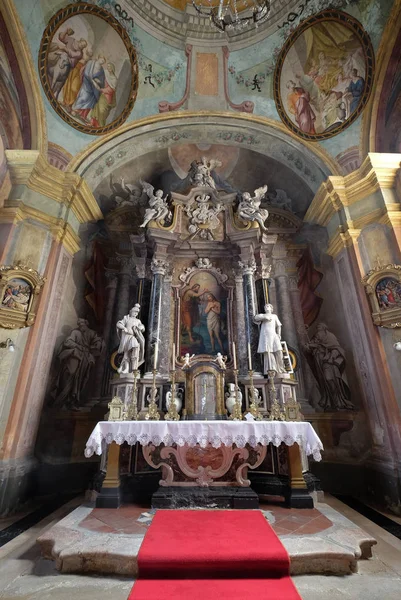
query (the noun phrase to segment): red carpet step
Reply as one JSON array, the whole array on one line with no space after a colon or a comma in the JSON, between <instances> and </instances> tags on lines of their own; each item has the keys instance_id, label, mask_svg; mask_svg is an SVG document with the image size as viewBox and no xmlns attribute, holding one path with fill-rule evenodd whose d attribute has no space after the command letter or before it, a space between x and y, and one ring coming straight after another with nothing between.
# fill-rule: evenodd
<instances>
[{"instance_id":1,"label":"red carpet step","mask_svg":"<svg viewBox=\"0 0 401 600\"><path fill-rule=\"evenodd\" d=\"M240 577L280 577L289 574L289 558L287 552L261 512L252 510L205 511L183 510L158 510L140 548L138 560L140 578L189 578L193 579L223 577L235 578Z\"/></svg>"},{"instance_id":2,"label":"red carpet step","mask_svg":"<svg viewBox=\"0 0 401 600\"><path fill-rule=\"evenodd\" d=\"M236 579L166 580L137 580L128 600L302 600L289 576L278 579Z\"/></svg>"},{"instance_id":3,"label":"red carpet step","mask_svg":"<svg viewBox=\"0 0 401 600\"><path fill-rule=\"evenodd\" d=\"M180 599L201 600L216 598L220 600L255 600L301 600L289 576L289 558L287 552L261 512L256 510L220 510L216 511L202 510L158 510L146 534L138 555L139 578L129 596L129 600L176 600Z\"/></svg>"}]
</instances>

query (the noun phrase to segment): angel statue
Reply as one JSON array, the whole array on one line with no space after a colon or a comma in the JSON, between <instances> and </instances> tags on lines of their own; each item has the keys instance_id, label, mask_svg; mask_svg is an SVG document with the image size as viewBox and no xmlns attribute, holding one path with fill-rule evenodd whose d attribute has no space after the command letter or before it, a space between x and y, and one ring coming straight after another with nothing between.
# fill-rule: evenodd
<instances>
[{"instance_id":1,"label":"angel statue","mask_svg":"<svg viewBox=\"0 0 401 600\"><path fill-rule=\"evenodd\" d=\"M144 220L140 227L145 227L151 220L156 221L159 225L164 225L165 220L171 220L172 214L167 203L167 196L163 199L163 190L159 189L154 194L154 187L150 184L142 180L140 180L143 190L147 195L149 199L149 207L145 210Z\"/></svg>"},{"instance_id":2,"label":"angel statue","mask_svg":"<svg viewBox=\"0 0 401 600\"><path fill-rule=\"evenodd\" d=\"M239 203L237 211L238 216L246 222L257 222L263 231L268 231L264 224L264 223L268 217L268 211L260 207L261 202L267 191L267 185L259 188L254 191L254 196L253 198L249 192L244 192Z\"/></svg>"},{"instance_id":3,"label":"angel statue","mask_svg":"<svg viewBox=\"0 0 401 600\"><path fill-rule=\"evenodd\" d=\"M181 359L183 362L182 370L190 367L190 363L193 358L194 358L195 354L191 354L193 355L191 357L189 353L186 353L185 356L181 357Z\"/></svg>"},{"instance_id":4,"label":"angel statue","mask_svg":"<svg viewBox=\"0 0 401 600\"><path fill-rule=\"evenodd\" d=\"M138 204L142 195L142 190L138 187L134 185L125 182L124 178L121 178L120 183L113 181L112 175L110 175L110 186L113 193L111 198L115 203L117 207L130 206L134 206Z\"/></svg>"},{"instance_id":5,"label":"angel statue","mask_svg":"<svg viewBox=\"0 0 401 600\"><path fill-rule=\"evenodd\" d=\"M226 370L226 366L227 356L223 356L220 352L218 352L214 361L215 362L217 363L221 370Z\"/></svg>"},{"instance_id":6,"label":"angel statue","mask_svg":"<svg viewBox=\"0 0 401 600\"><path fill-rule=\"evenodd\" d=\"M192 183L198 186L205 186L216 190L216 184L213 177L211 173L216 167L220 167L222 164L219 160L213 159L208 160L205 156L199 162L199 160L191 162L191 167L189 173Z\"/></svg>"}]
</instances>

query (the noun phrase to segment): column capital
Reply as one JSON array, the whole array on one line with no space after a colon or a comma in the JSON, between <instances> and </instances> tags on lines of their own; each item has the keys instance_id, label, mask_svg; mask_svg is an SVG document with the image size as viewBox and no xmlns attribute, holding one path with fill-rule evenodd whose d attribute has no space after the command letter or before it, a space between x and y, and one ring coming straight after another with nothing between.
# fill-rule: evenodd
<instances>
[{"instance_id":1,"label":"column capital","mask_svg":"<svg viewBox=\"0 0 401 600\"><path fill-rule=\"evenodd\" d=\"M169 261L163 258L156 258L154 257L151 262L151 267L150 267L153 274L159 274L164 276L166 273L169 266Z\"/></svg>"},{"instance_id":2,"label":"column capital","mask_svg":"<svg viewBox=\"0 0 401 600\"><path fill-rule=\"evenodd\" d=\"M257 267L255 259L253 257L246 260L242 260L238 261L239 268L242 275L253 275L256 271Z\"/></svg>"}]
</instances>

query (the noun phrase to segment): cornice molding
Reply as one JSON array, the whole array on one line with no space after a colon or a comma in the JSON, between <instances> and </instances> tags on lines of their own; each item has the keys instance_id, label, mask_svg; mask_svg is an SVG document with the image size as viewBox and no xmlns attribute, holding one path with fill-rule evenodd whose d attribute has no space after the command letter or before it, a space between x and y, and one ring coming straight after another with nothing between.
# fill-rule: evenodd
<instances>
[{"instance_id":1,"label":"cornice molding","mask_svg":"<svg viewBox=\"0 0 401 600\"><path fill-rule=\"evenodd\" d=\"M78 173L64 172L50 165L44 155L34 150L6 150L6 157L11 179L12 185L25 185L30 189L67 206L74 214L80 223L101 220L103 216L94 196L85 180Z\"/></svg>"},{"instance_id":2,"label":"cornice molding","mask_svg":"<svg viewBox=\"0 0 401 600\"><path fill-rule=\"evenodd\" d=\"M375 153L369 153L359 169L343 177L329 176L327 180L321 184L304 218L305 222L312 222L326 227L335 214L374 193L381 189L394 189L398 186L401 154ZM385 207L382 211L391 210L392 204L388 204L384 198Z\"/></svg>"},{"instance_id":3,"label":"cornice molding","mask_svg":"<svg viewBox=\"0 0 401 600\"><path fill-rule=\"evenodd\" d=\"M327 254L335 258L343 249L348 248L354 245L358 240L359 236L361 232L359 229L348 229L344 230L340 226L332 237L326 250Z\"/></svg>"},{"instance_id":4,"label":"cornice molding","mask_svg":"<svg viewBox=\"0 0 401 600\"><path fill-rule=\"evenodd\" d=\"M50 231L53 237L58 243L62 243L66 250L73 256L80 248L80 239L78 235L73 229L70 224L61 219L49 215L32 207L26 205L21 202L16 206L8 206L0 209L0 223L4 223L17 224L26 220L30 219L43 225Z\"/></svg>"}]
</instances>

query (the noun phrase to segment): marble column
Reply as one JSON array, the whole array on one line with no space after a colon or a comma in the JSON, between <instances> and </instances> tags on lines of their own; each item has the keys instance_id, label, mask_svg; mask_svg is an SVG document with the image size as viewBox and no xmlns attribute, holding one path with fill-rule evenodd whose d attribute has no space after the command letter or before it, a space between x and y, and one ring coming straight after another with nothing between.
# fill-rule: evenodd
<instances>
[{"instance_id":1,"label":"marble column","mask_svg":"<svg viewBox=\"0 0 401 600\"><path fill-rule=\"evenodd\" d=\"M245 306L244 302L243 279L242 274L237 274L235 278L236 309L236 339L234 336L234 340L236 344L236 351L240 377L245 377L248 371L247 352L247 341L245 323Z\"/></svg>"},{"instance_id":2,"label":"marble column","mask_svg":"<svg viewBox=\"0 0 401 600\"><path fill-rule=\"evenodd\" d=\"M282 267L279 262L276 266L276 273L275 277L276 287L276 296L278 305L275 311L277 313L282 324L282 339L286 341L288 345L292 348L299 354L299 348L297 336L296 325L293 313L291 299L289 277L287 273L283 272L284 267Z\"/></svg>"},{"instance_id":3,"label":"marble column","mask_svg":"<svg viewBox=\"0 0 401 600\"><path fill-rule=\"evenodd\" d=\"M239 266L242 273L242 278L244 305L245 327L246 345L247 349L250 344L252 358L252 362L254 371L259 371L259 362L256 362L257 353L258 335L257 325L254 324L253 320L257 311L256 298L256 294L254 276L256 269L256 263L254 259L250 259L246 261L239 261Z\"/></svg>"},{"instance_id":4,"label":"marble column","mask_svg":"<svg viewBox=\"0 0 401 600\"><path fill-rule=\"evenodd\" d=\"M156 369L160 361L161 339L162 313L164 283L164 279L167 270L168 264L165 259L153 258L151 264L151 270L153 274L152 283L148 323L147 330L146 365L146 371L151 372L155 367L154 355L156 344L158 344L158 358L156 364Z\"/></svg>"}]
</instances>

